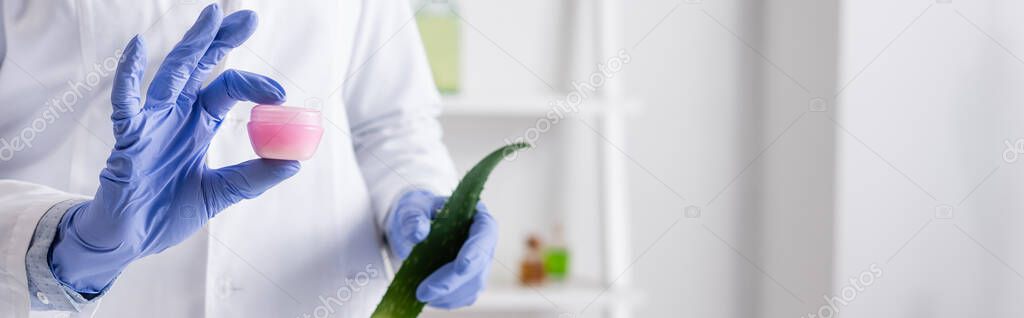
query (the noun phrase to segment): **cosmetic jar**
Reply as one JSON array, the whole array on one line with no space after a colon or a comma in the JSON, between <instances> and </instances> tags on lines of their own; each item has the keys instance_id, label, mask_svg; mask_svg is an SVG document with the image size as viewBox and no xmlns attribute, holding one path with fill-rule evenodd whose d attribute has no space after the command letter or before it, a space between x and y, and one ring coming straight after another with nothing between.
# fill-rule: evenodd
<instances>
[{"instance_id":1,"label":"cosmetic jar","mask_svg":"<svg viewBox=\"0 0 1024 318\"><path fill-rule=\"evenodd\" d=\"M267 159L294 160L308 160L315 152L321 139L323 132L321 112L314 109L276 105L257 105L251 111L250 121L247 125L250 141L255 152L259 157Z\"/></svg>"}]
</instances>

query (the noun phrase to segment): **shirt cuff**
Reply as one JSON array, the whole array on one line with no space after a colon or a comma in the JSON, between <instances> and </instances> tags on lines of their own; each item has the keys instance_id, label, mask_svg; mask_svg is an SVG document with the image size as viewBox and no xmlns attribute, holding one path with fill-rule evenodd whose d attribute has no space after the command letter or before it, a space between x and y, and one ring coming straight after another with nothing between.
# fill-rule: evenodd
<instances>
[{"instance_id":1,"label":"shirt cuff","mask_svg":"<svg viewBox=\"0 0 1024 318\"><path fill-rule=\"evenodd\" d=\"M58 226L65 213L73 206L87 200L72 199L61 202L51 207L38 222L26 255L26 266L32 311L71 311L78 312L85 306L93 303L106 293L106 289L100 293L88 299L61 283L53 274L49 265L49 252L56 235Z\"/></svg>"}]
</instances>

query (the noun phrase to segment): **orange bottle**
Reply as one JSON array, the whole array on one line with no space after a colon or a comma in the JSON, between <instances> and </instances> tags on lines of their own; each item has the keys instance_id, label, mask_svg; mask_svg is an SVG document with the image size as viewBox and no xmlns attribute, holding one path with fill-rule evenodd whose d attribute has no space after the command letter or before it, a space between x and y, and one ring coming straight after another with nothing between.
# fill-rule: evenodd
<instances>
[{"instance_id":1,"label":"orange bottle","mask_svg":"<svg viewBox=\"0 0 1024 318\"><path fill-rule=\"evenodd\" d=\"M545 272L541 248L541 242L535 235L531 235L527 241L527 246L528 248L521 264L520 281L522 285L534 286L542 284L545 279Z\"/></svg>"}]
</instances>

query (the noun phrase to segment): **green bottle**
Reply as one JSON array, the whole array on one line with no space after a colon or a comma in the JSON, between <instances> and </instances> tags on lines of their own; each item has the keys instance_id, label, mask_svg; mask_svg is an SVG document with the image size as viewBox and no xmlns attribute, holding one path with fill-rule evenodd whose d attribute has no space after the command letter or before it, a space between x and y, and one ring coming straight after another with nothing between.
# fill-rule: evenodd
<instances>
[{"instance_id":1,"label":"green bottle","mask_svg":"<svg viewBox=\"0 0 1024 318\"><path fill-rule=\"evenodd\" d=\"M546 274L549 279L556 282L564 281L568 276L569 269L570 255L565 243L562 225L556 223L550 244L546 247L544 255L544 265Z\"/></svg>"},{"instance_id":2,"label":"green bottle","mask_svg":"<svg viewBox=\"0 0 1024 318\"><path fill-rule=\"evenodd\" d=\"M441 0L418 0L414 9L417 9L416 19L437 88L442 94L449 95L458 93L460 81L460 21L456 5L452 2Z\"/></svg>"}]
</instances>

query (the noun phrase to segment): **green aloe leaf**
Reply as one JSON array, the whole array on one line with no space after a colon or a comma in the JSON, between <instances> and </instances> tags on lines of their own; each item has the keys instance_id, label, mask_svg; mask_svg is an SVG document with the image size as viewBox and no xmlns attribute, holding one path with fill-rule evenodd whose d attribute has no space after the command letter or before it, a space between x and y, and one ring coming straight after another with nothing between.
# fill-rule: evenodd
<instances>
[{"instance_id":1,"label":"green aloe leaf","mask_svg":"<svg viewBox=\"0 0 1024 318\"><path fill-rule=\"evenodd\" d=\"M524 143L514 143L495 150L474 166L463 178L433 222L428 237L414 247L409 256L405 260L371 318L409 318L419 316L425 304L416 299L416 289L425 278L445 264L454 260L463 244L467 240L481 192L492 170L508 155L531 145Z\"/></svg>"}]
</instances>

